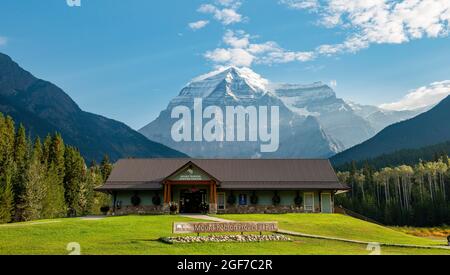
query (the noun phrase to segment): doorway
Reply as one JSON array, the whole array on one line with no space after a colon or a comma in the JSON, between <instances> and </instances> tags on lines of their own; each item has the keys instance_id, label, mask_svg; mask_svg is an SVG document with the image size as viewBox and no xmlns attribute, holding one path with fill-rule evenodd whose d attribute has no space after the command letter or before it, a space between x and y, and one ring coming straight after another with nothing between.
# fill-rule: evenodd
<instances>
[{"instance_id":1,"label":"doorway","mask_svg":"<svg viewBox=\"0 0 450 275\"><path fill-rule=\"evenodd\" d=\"M201 213L202 211L201 206L205 201L206 203L206 190L203 189L199 189L193 188L191 189L187 189L181 190L180 195L180 213L189 214L194 214Z\"/></svg>"},{"instance_id":2,"label":"doorway","mask_svg":"<svg viewBox=\"0 0 450 275\"><path fill-rule=\"evenodd\" d=\"M332 202L331 193L322 193L321 196L321 212L324 213L329 213L329 214L333 213L332 206Z\"/></svg>"}]
</instances>

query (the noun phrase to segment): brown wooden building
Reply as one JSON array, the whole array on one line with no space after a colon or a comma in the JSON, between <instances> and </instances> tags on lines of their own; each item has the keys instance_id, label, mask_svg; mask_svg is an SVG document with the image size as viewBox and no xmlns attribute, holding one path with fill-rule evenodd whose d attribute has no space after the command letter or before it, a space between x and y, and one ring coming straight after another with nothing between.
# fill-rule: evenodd
<instances>
[{"instance_id":1,"label":"brown wooden building","mask_svg":"<svg viewBox=\"0 0 450 275\"><path fill-rule=\"evenodd\" d=\"M349 188L339 182L333 169L328 160L276 159L233 160L217 159L123 159L116 163L112 172L105 185L96 190L111 193L113 197L113 212L117 214L138 214L169 213L171 207L182 213L197 213L205 211L212 213L276 213L299 212L317 212L332 213L334 209L334 197L336 193L347 191Z\"/></svg>"}]
</instances>

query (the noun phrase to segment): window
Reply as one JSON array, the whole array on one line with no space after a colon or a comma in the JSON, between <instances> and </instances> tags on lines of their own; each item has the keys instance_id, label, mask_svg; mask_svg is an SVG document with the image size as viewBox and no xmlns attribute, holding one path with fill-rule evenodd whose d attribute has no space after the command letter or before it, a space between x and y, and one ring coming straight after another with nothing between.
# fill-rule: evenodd
<instances>
[{"instance_id":1,"label":"window","mask_svg":"<svg viewBox=\"0 0 450 275\"><path fill-rule=\"evenodd\" d=\"M226 198L225 193L218 193L217 196L217 204L218 210L225 210L226 204Z\"/></svg>"},{"instance_id":2,"label":"window","mask_svg":"<svg viewBox=\"0 0 450 275\"><path fill-rule=\"evenodd\" d=\"M239 197L239 205L243 206L247 205L247 194L240 194Z\"/></svg>"}]
</instances>

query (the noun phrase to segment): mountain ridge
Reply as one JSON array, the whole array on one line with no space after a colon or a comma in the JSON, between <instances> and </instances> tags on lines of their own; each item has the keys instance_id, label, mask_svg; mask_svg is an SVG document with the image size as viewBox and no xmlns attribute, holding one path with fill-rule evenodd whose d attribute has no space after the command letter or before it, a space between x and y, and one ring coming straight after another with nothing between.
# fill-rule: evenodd
<instances>
[{"instance_id":1,"label":"mountain ridge","mask_svg":"<svg viewBox=\"0 0 450 275\"><path fill-rule=\"evenodd\" d=\"M414 149L437 144L450 140L450 127L446 126L446 122L450 120L450 96L443 100L432 109L415 117L389 126L372 138L362 143L336 155L331 158L332 161L336 166L350 161L357 161L395 152L404 149Z\"/></svg>"},{"instance_id":2,"label":"mountain ridge","mask_svg":"<svg viewBox=\"0 0 450 275\"><path fill-rule=\"evenodd\" d=\"M216 106L223 107L228 105L233 106L240 105L245 106L263 106L268 103L275 104L281 108L285 114L285 118L280 121L285 124L284 131L280 129L280 135L287 136L282 143L284 147L289 147L294 152L280 152L271 157L296 157L313 156L328 157L362 142L372 137L391 121L398 122L399 113L393 111L386 114L378 124L374 125L378 118L371 121L353 109L357 106L352 106L342 99L338 97L332 88L322 82L316 82L309 84L273 83L248 68L226 67L193 78L168 105L154 121L141 128L140 132L150 139L154 140L189 154L195 154L199 157L222 157L221 152L215 151L212 156L207 150L202 153L198 150L189 148L187 146L210 146L205 144L183 144L171 142L170 130L162 124L172 125L174 121L170 119L170 111L177 106L193 106L193 98L202 98L204 106ZM301 142L307 143L309 148L303 148L301 143L298 148L286 144L292 135L297 137L289 142ZM368 115L381 110L379 107L358 105L360 109L369 109ZM294 116L297 125L286 126ZM416 115L412 112L399 117L403 119ZM230 155L226 151L225 156L242 157L236 152ZM262 101L263 96L270 98L268 102ZM302 125L310 116L307 127ZM219 150L223 147L218 146L213 150ZM248 153L243 156L254 156ZM311 141L317 139L317 144ZM241 147L245 144L235 144ZM235 149L229 146L230 151ZM306 142L308 138L313 139ZM311 148L322 148L315 150Z\"/></svg>"},{"instance_id":3,"label":"mountain ridge","mask_svg":"<svg viewBox=\"0 0 450 275\"><path fill-rule=\"evenodd\" d=\"M29 72L23 69L7 55L0 53L0 112L12 116L16 123L21 123L30 131L30 135L44 137L50 133L59 132L67 143L77 147L88 160L99 160L107 153L113 160L124 157L166 157L176 156L185 157L186 155L165 146L149 140L123 123L98 115L84 111L60 88L50 82L36 78Z\"/></svg>"}]
</instances>

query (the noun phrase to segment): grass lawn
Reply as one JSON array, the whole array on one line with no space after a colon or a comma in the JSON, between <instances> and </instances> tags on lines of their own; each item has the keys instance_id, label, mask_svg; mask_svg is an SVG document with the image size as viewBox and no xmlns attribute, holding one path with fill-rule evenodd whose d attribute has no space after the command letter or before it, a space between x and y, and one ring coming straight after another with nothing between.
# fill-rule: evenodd
<instances>
[{"instance_id":1,"label":"grass lawn","mask_svg":"<svg viewBox=\"0 0 450 275\"><path fill-rule=\"evenodd\" d=\"M352 244L343 242L303 238L293 238L292 242L233 243L181 244L170 245L159 242L158 238L171 235L172 221L190 221L186 218L175 216L128 216L126 217L112 217L99 220L85 220L80 218L51 220L0 226L0 254L68 254L66 247L69 242L78 242L81 246L81 254L92 254L125 255L129 254L162 255L175 254L216 255L259 254L266 255L289 254L357 254L366 255L370 253L364 245ZM421 249L382 247L382 254L450 254L450 251L438 249ZM274 220L273 216L260 216L260 220ZM291 218L296 220L295 215Z\"/></svg>"},{"instance_id":2,"label":"grass lawn","mask_svg":"<svg viewBox=\"0 0 450 275\"><path fill-rule=\"evenodd\" d=\"M338 214L278 214L274 215L264 214L256 214L254 215L217 215L221 218L239 221L278 221L281 229L299 232L301 233L357 240L361 241L376 242L391 244L433 245L446 245L448 242L441 240L435 240L413 236L396 230L360 220L351 217Z\"/></svg>"}]
</instances>

